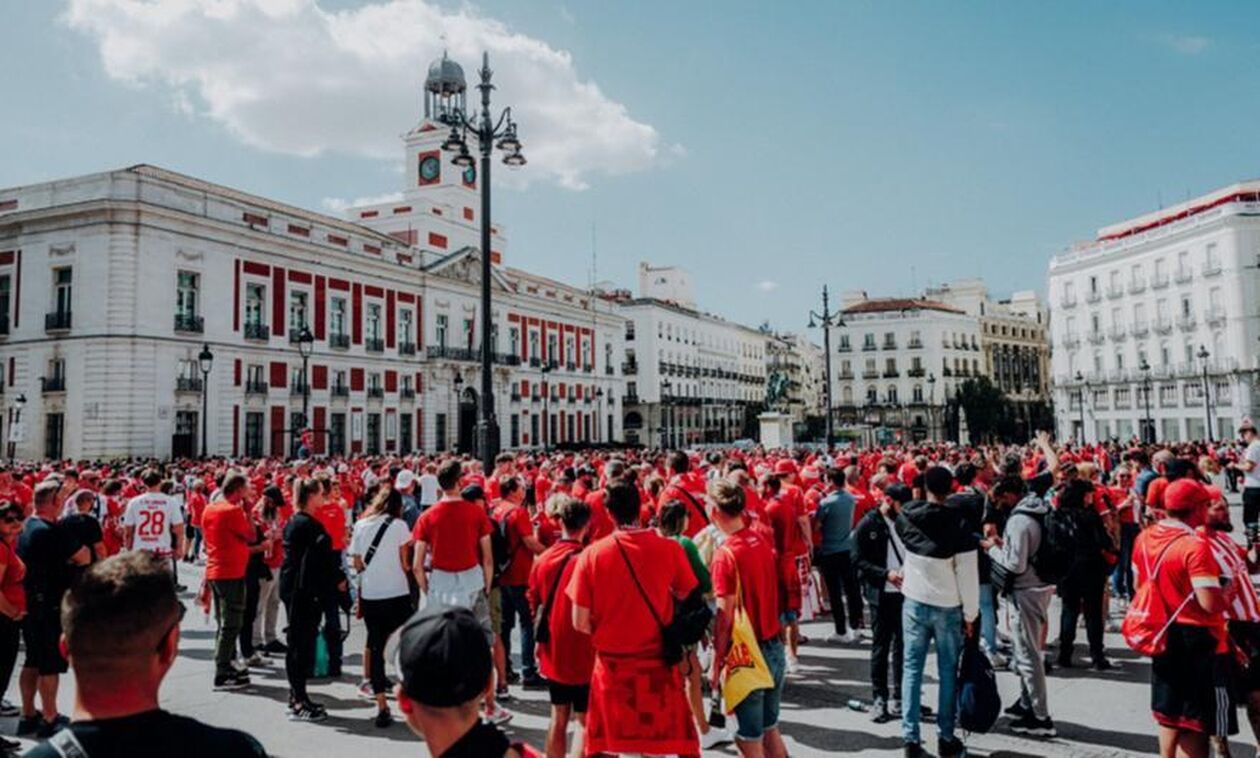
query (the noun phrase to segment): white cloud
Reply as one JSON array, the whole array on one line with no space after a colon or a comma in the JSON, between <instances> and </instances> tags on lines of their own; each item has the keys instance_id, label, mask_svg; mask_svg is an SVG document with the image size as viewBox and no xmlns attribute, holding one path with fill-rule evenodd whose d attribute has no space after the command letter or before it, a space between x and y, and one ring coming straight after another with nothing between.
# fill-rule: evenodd
<instances>
[{"instance_id":1,"label":"white cloud","mask_svg":"<svg viewBox=\"0 0 1260 758\"><path fill-rule=\"evenodd\" d=\"M677 146L664 144L655 127L632 118L625 105L606 96L595 83L580 77L569 53L517 32L469 7L446 10L426 0L380 0L349 10L325 10L318 0L70 0L64 22L96 41L105 71L111 78L137 86L157 86L173 90L177 108L195 107L200 116L218 122L245 143L263 150L305 156L334 152L391 160L399 157L398 135L417 122L422 110L421 88L428 64L446 49L463 67L471 85L483 49L490 53L498 104L512 105L530 165L512 177L515 184L543 178L573 189L584 189L592 174L626 174L656 166L681 153Z\"/></svg>"},{"instance_id":2,"label":"white cloud","mask_svg":"<svg viewBox=\"0 0 1260 758\"><path fill-rule=\"evenodd\" d=\"M1169 35L1163 38L1164 42L1175 51L1184 55L1197 55L1205 51L1211 44L1211 40L1207 37L1192 35Z\"/></svg>"},{"instance_id":3,"label":"white cloud","mask_svg":"<svg viewBox=\"0 0 1260 758\"><path fill-rule=\"evenodd\" d=\"M349 208L354 207L402 201L404 195L400 192L392 192L379 195L354 198L350 201L344 198L330 197L323 198L321 204L328 212L339 215Z\"/></svg>"},{"instance_id":4,"label":"white cloud","mask_svg":"<svg viewBox=\"0 0 1260 758\"><path fill-rule=\"evenodd\" d=\"M764 280L757 283L757 289L762 292L765 293L771 292L778 289L779 285L776 281Z\"/></svg>"}]
</instances>

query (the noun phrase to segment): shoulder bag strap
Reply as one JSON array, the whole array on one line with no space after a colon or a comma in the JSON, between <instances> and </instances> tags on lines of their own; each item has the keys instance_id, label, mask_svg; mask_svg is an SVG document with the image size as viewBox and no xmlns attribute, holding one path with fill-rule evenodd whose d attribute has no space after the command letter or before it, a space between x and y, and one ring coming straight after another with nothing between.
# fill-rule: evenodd
<instances>
[{"instance_id":1,"label":"shoulder bag strap","mask_svg":"<svg viewBox=\"0 0 1260 758\"><path fill-rule=\"evenodd\" d=\"M641 598L648 608L653 618L663 631L665 627L640 582L629 558L621 543L620 539L614 536L613 540L622 556L624 561Z\"/></svg>"},{"instance_id":2,"label":"shoulder bag strap","mask_svg":"<svg viewBox=\"0 0 1260 758\"><path fill-rule=\"evenodd\" d=\"M700 515L706 526L710 523L709 519L705 510L699 503L693 495L680 485L676 486L676 488L691 504Z\"/></svg>"},{"instance_id":3,"label":"shoulder bag strap","mask_svg":"<svg viewBox=\"0 0 1260 758\"><path fill-rule=\"evenodd\" d=\"M541 615L544 622L549 624L551 610L554 604L555 599L566 568L571 559L581 552L581 549L570 551L561 562L557 575L548 594L548 596L541 610Z\"/></svg>"},{"instance_id":4,"label":"shoulder bag strap","mask_svg":"<svg viewBox=\"0 0 1260 758\"><path fill-rule=\"evenodd\" d=\"M365 568L369 565L378 549L379 545L382 540L385 533L393 521L393 516L386 516L383 522L378 529L370 546L363 558Z\"/></svg>"}]
</instances>

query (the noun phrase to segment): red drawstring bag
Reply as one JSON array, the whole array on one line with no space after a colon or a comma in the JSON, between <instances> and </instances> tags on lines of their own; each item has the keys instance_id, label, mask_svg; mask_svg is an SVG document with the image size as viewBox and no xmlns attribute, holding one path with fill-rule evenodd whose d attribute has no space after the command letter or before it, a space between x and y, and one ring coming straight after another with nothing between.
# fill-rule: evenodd
<instances>
[{"instance_id":1,"label":"red drawstring bag","mask_svg":"<svg viewBox=\"0 0 1260 758\"><path fill-rule=\"evenodd\" d=\"M1172 538L1160 552L1152 568L1148 562L1147 580L1136 591L1121 626L1121 633L1127 645L1136 652L1144 656L1153 657L1163 653L1167 644L1166 634L1172 623L1194 596L1193 589L1171 615L1155 586L1155 578L1166 554L1173 544L1187 534Z\"/></svg>"}]
</instances>

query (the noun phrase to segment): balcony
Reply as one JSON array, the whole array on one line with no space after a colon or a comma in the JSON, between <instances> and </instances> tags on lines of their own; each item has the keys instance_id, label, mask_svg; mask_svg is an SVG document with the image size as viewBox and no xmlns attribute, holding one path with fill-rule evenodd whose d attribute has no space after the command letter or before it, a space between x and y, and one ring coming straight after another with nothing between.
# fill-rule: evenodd
<instances>
[{"instance_id":1,"label":"balcony","mask_svg":"<svg viewBox=\"0 0 1260 758\"><path fill-rule=\"evenodd\" d=\"M1106 295L1108 299L1118 299L1124 296L1124 288L1118 285L1109 285L1106 291Z\"/></svg>"},{"instance_id":2,"label":"balcony","mask_svg":"<svg viewBox=\"0 0 1260 758\"><path fill-rule=\"evenodd\" d=\"M893 369L895 370L886 370L882 373L882 377L887 379L892 378L896 378L900 377L900 371Z\"/></svg>"},{"instance_id":3,"label":"balcony","mask_svg":"<svg viewBox=\"0 0 1260 758\"><path fill-rule=\"evenodd\" d=\"M176 314L174 317L174 330L177 332L199 334L204 333L204 321L203 317L190 314Z\"/></svg>"},{"instance_id":4,"label":"balcony","mask_svg":"<svg viewBox=\"0 0 1260 758\"><path fill-rule=\"evenodd\" d=\"M848 353L852 351L852 348L850 344L846 342L842 342L838 348L838 352L843 353Z\"/></svg>"},{"instance_id":5,"label":"balcony","mask_svg":"<svg viewBox=\"0 0 1260 758\"><path fill-rule=\"evenodd\" d=\"M40 379L41 383L41 390L43 394L62 393L66 391L66 381L64 376L55 376L51 377L43 377Z\"/></svg>"},{"instance_id":6,"label":"balcony","mask_svg":"<svg viewBox=\"0 0 1260 758\"><path fill-rule=\"evenodd\" d=\"M399 397L403 400L414 400L416 396L416 392L414 388L408 387L404 387L399 390Z\"/></svg>"},{"instance_id":7,"label":"balcony","mask_svg":"<svg viewBox=\"0 0 1260 758\"><path fill-rule=\"evenodd\" d=\"M56 311L51 313L46 314L45 323L45 328L46 332L68 331L71 327L72 320L70 311Z\"/></svg>"},{"instance_id":8,"label":"balcony","mask_svg":"<svg viewBox=\"0 0 1260 758\"><path fill-rule=\"evenodd\" d=\"M1128 283L1127 290L1129 294L1138 294L1144 292L1146 289L1146 282L1142 279L1133 279Z\"/></svg>"},{"instance_id":9,"label":"balcony","mask_svg":"<svg viewBox=\"0 0 1260 758\"><path fill-rule=\"evenodd\" d=\"M565 367L566 371L571 372L575 372L577 369L577 364L573 362L566 362Z\"/></svg>"},{"instance_id":10,"label":"balcony","mask_svg":"<svg viewBox=\"0 0 1260 758\"><path fill-rule=\"evenodd\" d=\"M887 340L882 343L882 350L897 350L897 342Z\"/></svg>"},{"instance_id":11,"label":"balcony","mask_svg":"<svg viewBox=\"0 0 1260 758\"><path fill-rule=\"evenodd\" d=\"M290 395L296 397L302 397L308 395L310 387L308 383L303 383L295 382L290 384Z\"/></svg>"},{"instance_id":12,"label":"balcony","mask_svg":"<svg viewBox=\"0 0 1260 758\"><path fill-rule=\"evenodd\" d=\"M1091 329L1087 334L1087 340L1092 344L1097 345L1102 344L1105 340L1105 333L1100 329L1095 330Z\"/></svg>"},{"instance_id":13,"label":"balcony","mask_svg":"<svg viewBox=\"0 0 1260 758\"><path fill-rule=\"evenodd\" d=\"M1194 330L1197 324L1197 320L1193 314L1183 314L1178 318L1177 325L1180 330L1189 332Z\"/></svg>"},{"instance_id":14,"label":"balcony","mask_svg":"<svg viewBox=\"0 0 1260 758\"><path fill-rule=\"evenodd\" d=\"M611 376L615 375L615 367L610 363L605 364L604 374Z\"/></svg>"},{"instance_id":15,"label":"balcony","mask_svg":"<svg viewBox=\"0 0 1260 758\"><path fill-rule=\"evenodd\" d=\"M415 356L417 349L415 342L401 342L398 346L398 351L400 355L407 356Z\"/></svg>"},{"instance_id":16,"label":"balcony","mask_svg":"<svg viewBox=\"0 0 1260 758\"><path fill-rule=\"evenodd\" d=\"M522 397L520 392L519 387L515 387L511 390L509 398L511 402L520 402Z\"/></svg>"},{"instance_id":17,"label":"balcony","mask_svg":"<svg viewBox=\"0 0 1260 758\"><path fill-rule=\"evenodd\" d=\"M179 393L200 393L203 389L203 382L200 377L190 376L179 376L176 380L176 384L175 391Z\"/></svg>"},{"instance_id":18,"label":"balcony","mask_svg":"<svg viewBox=\"0 0 1260 758\"><path fill-rule=\"evenodd\" d=\"M863 343L862 350L865 352L875 351L878 348L874 342Z\"/></svg>"},{"instance_id":19,"label":"balcony","mask_svg":"<svg viewBox=\"0 0 1260 758\"><path fill-rule=\"evenodd\" d=\"M879 371L874 369L864 369L861 376L865 379L874 379L879 378Z\"/></svg>"},{"instance_id":20,"label":"balcony","mask_svg":"<svg viewBox=\"0 0 1260 758\"><path fill-rule=\"evenodd\" d=\"M1223 308L1218 306L1208 308L1205 313L1205 319L1207 324L1214 328L1219 327L1224 325L1226 321L1226 316Z\"/></svg>"},{"instance_id":21,"label":"balcony","mask_svg":"<svg viewBox=\"0 0 1260 758\"><path fill-rule=\"evenodd\" d=\"M1077 299L1075 294L1066 294L1061 295L1059 302L1061 307L1067 309L1075 307L1077 304Z\"/></svg>"},{"instance_id":22,"label":"balcony","mask_svg":"<svg viewBox=\"0 0 1260 758\"><path fill-rule=\"evenodd\" d=\"M912 368L907 371L907 376L913 378L920 378L925 376L925 369L921 367Z\"/></svg>"},{"instance_id":23,"label":"balcony","mask_svg":"<svg viewBox=\"0 0 1260 758\"><path fill-rule=\"evenodd\" d=\"M1151 283L1151 289L1163 289L1168 287L1170 283L1169 276L1165 273L1157 273L1152 276Z\"/></svg>"},{"instance_id":24,"label":"balcony","mask_svg":"<svg viewBox=\"0 0 1260 758\"><path fill-rule=\"evenodd\" d=\"M1173 324L1170 317L1161 315L1162 316L1157 316L1153 324L1154 331L1159 334L1170 334L1173 328Z\"/></svg>"},{"instance_id":25,"label":"balcony","mask_svg":"<svg viewBox=\"0 0 1260 758\"><path fill-rule=\"evenodd\" d=\"M850 380L854 379L854 373L851 371L845 371L843 370L838 373L837 378L841 380Z\"/></svg>"},{"instance_id":26,"label":"balcony","mask_svg":"<svg viewBox=\"0 0 1260 758\"><path fill-rule=\"evenodd\" d=\"M530 397L531 402L537 403L537 402L541 401L542 397L541 393L538 391L532 391Z\"/></svg>"},{"instance_id":27,"label":"balcony","mask_svg":"<svg viewBox=\"0 0 1260 758\"><path fill-rule=\"evenodd\" d=\"M244 335L245 339L262 341L266 341L270 339L270 330L266 324L259 322L246 322L244 325Z\"/></svg>"},{"instance_id":28,"label":"balcony","mask_svg":"<svg viewBox=\"0 0 1260 758\"><path fill-rule=\"evenodd\" d=\"M245 395L266 395L269 388L267 382L256 380L247 380L245 386Z\"/></svg>"},{"instance_id":29,"label":"balcony","mask_svg":"<svg viewBox=\"0 0 1260 758\"><path fill-rule=\"evenodd\" d=\"M465 362L479 362L481 353L479 349L457 348L442 346L428 346L426 350L426 356L430 359L441 359ZM492 362L503 365L516 366L521 364L520 356L515 354L492 353Z\"/></svg>"},{"instance_id":30,"label":"balcony","mask_svg":"<svg viewBox=\"0 0 1260 758\"><path fill-rule=\"evenodd\" d=\"M907 349L923 349L923 343L921 339L911 338L907 343Z\"/></svg>"},{"instance_id":31,"label":"balcony","mask_svg":"<svg viewBox=\"0 0 1260 758\"><path fill-rule=\"evenodd\" d=\"M1074 348L1080 346L1080 339L1078 335L1074 333L1067 333L1063 339L1063 345L1068 348Z\"/></svg>"},{"instance_id":32,"label":"balcony","mask_svg":"<svg viewBox=\"0 0 1260 758\"><path fill-rule=\"evenodd\" d=\"M350 346L350 335L343 333L329 334L328 341L330 348L341 349L348 349Z\"/></svg>"},{"instance_id":33,"label":"balcony","mask_svg":"<svg viewBox=\"0 0 1260 758\"><path fill-rule=\"evenodd\" d=\"M309 328L303 324L298 325L290 325L288 328L288 342L292 345L300 344L303 331Z\"/></svg>"},{"instance_id":34,"label":"balcony","mask_svg":"<svg viewBox=\"0 0 1260 758\"><path fill-rule=\"evenodd\" d=\"M532 357L528 359L528 363L529 367L534 368L541 368L541 359L537 357Z\"/></svg>"},{"instance_id":35,"label":"balcony","mask_svg":"<svg viewBox=\"0 0 1260 758\"><path fill-rule=\"evenodd\" d=\"M1108 331L1108 335L1112 340L1117 342L1125 340L1128 336L1128 332L1121 324L1115 324L1110 327Z\"/></svg>"},{"instance_id":36,"label":"balcony","mask_svg":"<svg viewBox=\"0 0 1260 758\"><path fill-rule=\"evenodd\" d=\"M582 366L582 371L585 373L594 373L594 364L587 363Z\"/></svg>"},{"instance_id":37,"label":"balcony","mask_svg":"<svg viewBox=\"0 0 1260 758\"><path fill-rule=\"evenodd\" d=\"M367 397L370 399L383 399L384 395L384 391L383 387L377 386L375 387L369 387L366 392Z\"/></svg>"},{"instance_id":38,"label":"balcony","mask_svg":"<svg viewBox=\"0 0 1260 758\"><path fill-rule=\"evenodd\" d=\"M1130 327L1130 333L1137 338L1142 338L1148 335L1149 331L1149 324L1145 321L1135 321Z\"/></svg>"},{"instance_id":39,"label":"balcony","mask_svg":"<svg viewBox=\"0 0 1260 758\"><path fill-rule=\"evenodd\" d=\"M1096 289L1088 291L1085 295L1085 301L1089 304L1095 304L1101 301L1102 297L1102 291Z\"/></svg>"},{"instance_id":40,"label":"balcony","mask_svg":"<svg viewBox=\"0 0 1260 758\"><path fill-rule=\"evenodd\" d=\"M373 353L384 353L384 340L379 338L364 338L364 345L366 352Z\"/></svg>"},{"instance_id":41,"label":"balcony","mask_svg":"<svg viewBox=\"0 0 1260 758\"><path fill-rule=\"evenodd\" d=\"M330 389L330 393L331 397L336 398L340 397L343 398L348 398L350 394L350 389L347 385L341 384L343 385L333 385Z\"/></svg>"},{"instance_id":42,"label":"balcony","mask_svg":"<svg viewBox=\"0 0 1260 758\"><path fill-rule=\"evenodd\" d=\"M1179 284L1189 283L1192 280L1193 276L1192 270L1188 267L1179 267L1174 274L1174 280Z\"/></svg>"},{"instance_id":43,"label":"balcony","mask_svg":"<svg viewBox=\"0 0 1260 758\"><path fill-rule=\"evenodd\" d=\"M1218 275L1222 272L1221 264L1217 261L1206 261L1202 267L1202 273L1204 277L1212 277Z\"/></svg>"}]
</instances>

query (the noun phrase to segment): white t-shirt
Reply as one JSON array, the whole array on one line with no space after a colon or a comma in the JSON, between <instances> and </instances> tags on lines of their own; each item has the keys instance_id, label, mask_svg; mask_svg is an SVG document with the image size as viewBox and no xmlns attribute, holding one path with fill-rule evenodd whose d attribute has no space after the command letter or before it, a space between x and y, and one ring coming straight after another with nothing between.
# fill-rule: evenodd
<instances>
[{"instance_id":1,"label":"white t-shirt","mask_svg":"<svg viewBox=\"0 0 1260 758\"><path fill-rule=\"evenodd\" d=\"M360 598L374 600L393 598L409 594L409 583L399 558L401 547L412 539L403 519L395 517L386 529L371 560L360 575ZM379 514L368 518L361 519L355 523L348 553L365 558L386 516Z\"/></svg>"},{"instance_id":2,"label":"white t-shirt","mask_svg":"<svg viewBox=\"0 0 1260 758\"><path fill-rule=\"evenodd\" d=\"M437 478L434 474L426 473L417 478L417 495L419 504L423 507L436 503L439 498L440 491Z\"/></svg>"},{"instance_id":3,"label":"white t-shirt","mask_svg":"<svg viewBox=\"0 0 1260 758\"><path fill-rule=\"evenodd\" d=\"M1244 452L1244 459L1256 465L1249 471L1244 472L1244 488L1250 488L1255 487L1260 489L1260 439L1257 439L1248 445Z\"/></svg>"},{"instance_id":4,"label":"white t-shirt","mask_svg":"<svg viewBox=\"0 0 1260 758\"><path fill-rule=\"evenodd\" d=\"M151 551L160 554L168 554L172 552L173 546L171 531L172 526L183 524L182 511L174 500L159 492L141 494L130 500L125 509L122 521L123 527L135 527L134 549Z\"/></svg>"}]
</instances>

